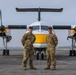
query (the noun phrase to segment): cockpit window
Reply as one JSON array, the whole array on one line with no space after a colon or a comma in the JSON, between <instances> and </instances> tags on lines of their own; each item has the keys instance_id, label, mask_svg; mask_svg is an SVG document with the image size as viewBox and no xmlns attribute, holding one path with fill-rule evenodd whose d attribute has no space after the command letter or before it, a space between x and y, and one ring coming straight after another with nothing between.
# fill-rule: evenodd
<instances>
[{"instance_id":1,"label":"cockpit window","mask_svg":"<svg viewBox=\"0 0 76 75\"><path fill-rule=\"evenodd\" d=\"M41 29L42 30L48 30L48 26L43 26L42 24ZM32 26L33 28L33 30L39 30L40 28L40 26Z\"/></svg>"},{"instance_id":2,"label":"cockpit window","mask_svg":"<svg viewBox=\"0 0 76 75\"><path fill-rule=\"evenodd\" d=\"M33 30L39 30L39 26L33 26Z\"/></svg>"},{"instance_id":3,"label":"cockpit window","mask_svg":"<svg viewBox=\"0 0 76 75\"><path fill-rule=\"evenodd\" d=\"M48 26L41 26L41 30L48 30Z\"/></svg>"}]
</instances>

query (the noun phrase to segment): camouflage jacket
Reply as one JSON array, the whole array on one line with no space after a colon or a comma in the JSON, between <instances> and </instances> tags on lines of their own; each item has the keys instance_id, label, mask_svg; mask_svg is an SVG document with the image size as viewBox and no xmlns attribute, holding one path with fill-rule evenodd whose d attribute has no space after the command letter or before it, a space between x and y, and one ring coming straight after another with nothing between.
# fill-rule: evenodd
<instances>
[{"instance_id":1,"label":"camouflage jacket","mask_svg":"<svg viewBox=\"0 0 76 75\"><path fill-rule=\"evenodd\" d=\"M53 46L51 45L57 46L58 42L58 40L55 34L47 34L46 39L47 46Z\"/></svg>"},{"instance_id":2,"label":"camouflage jacket","mask_svg":"<svg viewBox=\"0 0 76 75\"><path fill-rule=\"evenodd\" d=\"M32 33L28 33L30 32L26 33L25 33L22 38L21 41L23 46L27 45L25 46L30 47L31 47L35 41L36 39L35 35Z\"/></svg>"}]
</instances>

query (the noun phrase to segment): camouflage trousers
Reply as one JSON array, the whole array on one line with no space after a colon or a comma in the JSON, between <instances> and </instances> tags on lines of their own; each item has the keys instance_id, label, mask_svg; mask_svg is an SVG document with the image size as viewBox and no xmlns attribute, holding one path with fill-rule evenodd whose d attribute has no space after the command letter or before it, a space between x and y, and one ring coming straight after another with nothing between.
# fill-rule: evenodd
<instances>
[{"instance_id":1,"label":"camouflage trousers","mask_svg":"<svg viewBox=\"0 0 76 75\"><path fill-rule=\"evenodd\" d=\"M56 62L55 53L55 47L49 47L51 48L47 48L46 53L47 62L47 66L50 67L50 65L55 66L56 66Z\"/></svg>"},{"instance_id":2,"label":"camouflage trousers","mask_svg":"<svg viewBox=\"0 0 76 75\"><path fill-rule=\"evenodd\" d=\"M22 64L23 67L26 67L28 58L29 60L29 64L30 68L33 67L33 60L34 52L34 48L32 47L31 49L25 48L24 49L23 59Z\"/></svg>"}]
</instances>

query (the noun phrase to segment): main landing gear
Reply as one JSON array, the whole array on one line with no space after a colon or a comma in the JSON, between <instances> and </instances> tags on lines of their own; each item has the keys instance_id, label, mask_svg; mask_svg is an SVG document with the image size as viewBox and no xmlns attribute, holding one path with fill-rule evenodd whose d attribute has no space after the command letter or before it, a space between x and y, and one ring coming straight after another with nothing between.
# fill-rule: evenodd
<instances>
[{"instance_id":1,"label":"main landing gear","mask_svg":"<svg viewBox=\"0 0 76 75\"><path fill-rule=\"evenodd\" d=\"M71 48L72 48L69 52L69 56L76 56L76 49L75 51L76 45L76 36L72 35L74 36L68 36L68 38L72 39L72 44Z\"/></svg>"},{"instance_id":2,"label":"main landing gear","mask_svg":"<svg viewBox=\"0 0 76 75\"><path fill-rule=\"evenodd\" d=\"M7 35L7 37L6 35L3 39L3 43L5 48L3 51L3 55L7 55L8 57L9 53L9 49L7 49L7 44L12 38L12 37Z\"/></svg>"}]
</instances>

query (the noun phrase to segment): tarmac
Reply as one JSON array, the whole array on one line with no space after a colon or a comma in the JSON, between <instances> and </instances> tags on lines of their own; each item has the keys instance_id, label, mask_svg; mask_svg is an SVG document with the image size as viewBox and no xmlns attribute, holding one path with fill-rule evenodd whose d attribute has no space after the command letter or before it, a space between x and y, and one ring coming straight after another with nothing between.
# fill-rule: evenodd
<instances>
[{"instance_id":1,"label":"tarmac","mask_svg":"<svg viewBox=\"0 0 76 75\"><path fill-rule=\"evenodd\" d=\"M23 50L21 51L10 51L10 56L2 56L2 51L0 51L0 75L76 75L76 56L69 56L69 51L67 50L56 50L56 55L57 63L57 67L56 65L57 70L52 71L51 69L49 70L44 70L44 67L45 69L47 62L46 64L46 59L44 60L36 60L35 56L34 59L34 63L33 61L34 66L38 69L37 70L33 70L29 69L29 65L27 62L27 70L23 70L22 67L22 62L23 54Z\"/></svg>"}]
</instances>

